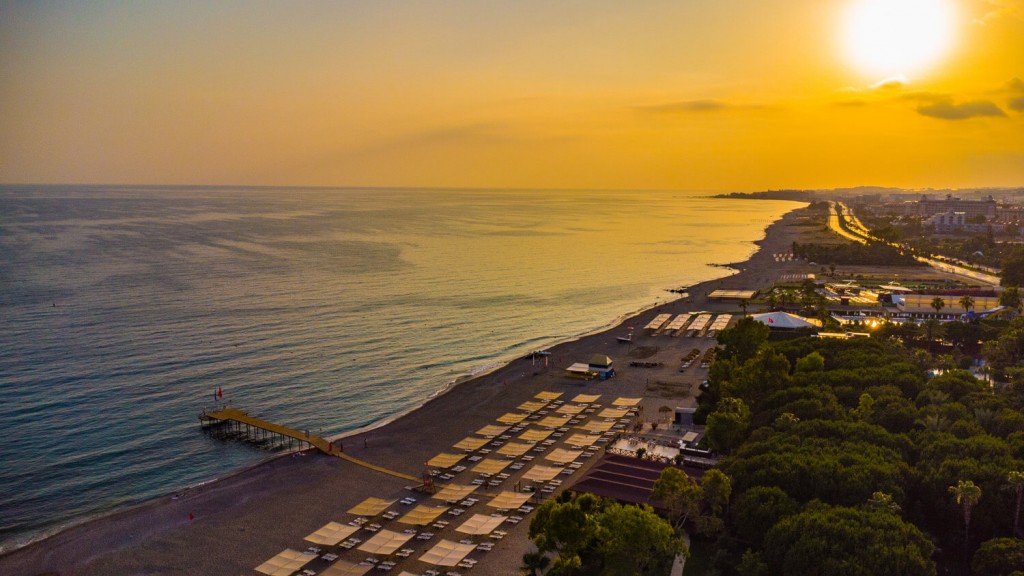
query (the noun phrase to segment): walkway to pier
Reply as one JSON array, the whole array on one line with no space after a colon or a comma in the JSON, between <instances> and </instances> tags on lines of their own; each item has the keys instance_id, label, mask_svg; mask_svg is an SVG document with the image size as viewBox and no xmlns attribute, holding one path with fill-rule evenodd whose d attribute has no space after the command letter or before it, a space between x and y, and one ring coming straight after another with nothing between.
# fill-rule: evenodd
<instances>
[{"instance_id":1,"label":"walkway to pier","mask_svg":"<svg viewBox=\"0 0 1024 576\"><path fill-rule=\"evenodd\" d=\"M251 429L261 430L306 443L326 454L336 456L363 467L396 477L419 482L420 478L384 468L352 457L344 453L341 449L340 442L336 443L329 441L318 435L293 429L250 416L243 410L232 408L225 408L211 412L203 412L199 417L201 424L214 423L235 423L240 426L244 425Z\"/></svg>"}]
</instances>

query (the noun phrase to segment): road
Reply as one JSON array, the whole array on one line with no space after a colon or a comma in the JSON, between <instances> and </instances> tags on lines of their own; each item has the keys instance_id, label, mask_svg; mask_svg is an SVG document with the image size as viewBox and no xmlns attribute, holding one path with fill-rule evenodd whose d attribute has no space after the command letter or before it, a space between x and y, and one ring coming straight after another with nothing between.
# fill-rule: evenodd
<instances>
[{"instance_id":1,"label":"road","mask_svg":"<svg viewBox=\"0 0 1024 576\"><path fill-rule=\"evenodd\" d=\"M842 202L829 201L829 228L844 238L864 244L870 240L885 243L900 250L909 252L909 248L902 244L885 241L873 236L854 214L852 210ZM960 266L916 255L915 259L939 271L961 277L985 285L996 287L1000 286L1000 278L995 275L977 271ZM840 224L841 218L846 227Z\"/></svg>"}]
</instances>

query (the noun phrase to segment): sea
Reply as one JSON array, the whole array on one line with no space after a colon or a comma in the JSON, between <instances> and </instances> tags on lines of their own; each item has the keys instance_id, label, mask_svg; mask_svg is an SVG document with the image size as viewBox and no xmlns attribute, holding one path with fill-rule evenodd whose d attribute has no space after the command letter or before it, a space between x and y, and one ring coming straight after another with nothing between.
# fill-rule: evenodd
<instances>
[{"instance_id":1,"label":"sea","mask_svg":"<svg viewBox=\"0 0 1024 576\"><path fill-rule=\"evenodd\" d=\"M768 225L801 204L795 202L712 198L705 192L557 190L281 188L166 186L32 186L0 185L0 552L10 550L87 519L216 479L274 456L275 451L202 433L197 415L221 401L272 421L333 437L376 424L419 405L471 375L483 373L530 352L609 327L628 315L679 296L668 291L732 273L720 265L748 259Z\"/></svg>"}]
</instances>

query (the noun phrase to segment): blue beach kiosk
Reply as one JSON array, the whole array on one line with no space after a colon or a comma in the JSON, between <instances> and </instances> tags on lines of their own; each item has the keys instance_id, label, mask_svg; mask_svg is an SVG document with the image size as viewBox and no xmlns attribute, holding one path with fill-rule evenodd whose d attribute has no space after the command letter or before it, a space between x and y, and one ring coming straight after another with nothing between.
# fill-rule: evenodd
<instances>
[{"instance_id":1,"label":"blue beach kiosk","mask_svg":"<svg viewBox=\"0 0 1024 576\"><path fill-rule=\"evenodd\" d=\"M614 376L615 372L613 366L613 360L606 355L600 354L596 354L591 357L588 367L590 371L597 373L600 380L606 380Z\"/></svg>"}]
</instances>

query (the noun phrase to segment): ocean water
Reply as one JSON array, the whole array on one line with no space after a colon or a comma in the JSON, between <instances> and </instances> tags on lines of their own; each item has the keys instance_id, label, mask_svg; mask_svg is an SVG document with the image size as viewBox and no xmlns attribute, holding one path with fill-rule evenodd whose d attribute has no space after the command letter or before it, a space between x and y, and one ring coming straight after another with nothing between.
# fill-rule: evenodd
<instances>
[{"instance_id":1,"label":"ocean water","mask_svg":"<svg viewBox=\"0 0 1024 576\"><path fill-rule=\"evenodd\" d=\"M196 417L221 387L225 400L256 415L297 428L338 435L373 423L420 404L458 378L495 367L511 358L605 327L629 313L674 297L665 290L727 275L718 265L747 259L767 225L798 205L792 202L712 199L694 192L204 188L190 187L1 186L0 191L0 503L0 550L13 548L72 523L212 479L272 456L268 450L202 434Z\"/></svg>"}]
</instances>

